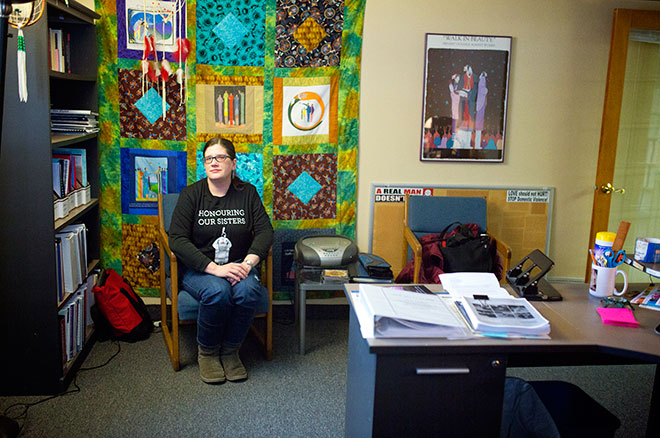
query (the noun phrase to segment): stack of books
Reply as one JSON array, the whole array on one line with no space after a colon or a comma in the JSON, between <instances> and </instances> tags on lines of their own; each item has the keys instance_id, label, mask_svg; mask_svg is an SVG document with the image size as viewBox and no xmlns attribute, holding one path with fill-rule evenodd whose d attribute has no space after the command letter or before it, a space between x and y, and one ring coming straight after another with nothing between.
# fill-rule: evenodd
<instances>
[{"instance_id":1,"label":"stack of books","mask_svg":"<svg viewBox=\"0 0 660 438\"><path fill-rule=\"evenodd\" d=\"M62 29L49 28L49 65L51 70L64 73L71 73L70 56L70 34Z\"/></svg>"},{"instance_id":2,"label":"stack of books","mask_svg":"<svg viewBox=\"0 0 660 438\"><path fill-rule=\"evenodd\" d=\"M98 113L88 110L53 109L51 109L51 131L55 133L64 134L78 134L95 133L99 131Z\"/></svg>"},{"instance_id":3,"label":"stack of books","mask_svg":"<svg viewBox=\"0 0 660 438\"><path fill-rule=\"evenodd\" d=\"M52 168L54 205L55 219L59 219L67 216L71 210L81 205L88 204L91 200L91 191L87 176L87 158L86 149L80 148L56 148L52 150Z\"/></svg>"}]
</instances>

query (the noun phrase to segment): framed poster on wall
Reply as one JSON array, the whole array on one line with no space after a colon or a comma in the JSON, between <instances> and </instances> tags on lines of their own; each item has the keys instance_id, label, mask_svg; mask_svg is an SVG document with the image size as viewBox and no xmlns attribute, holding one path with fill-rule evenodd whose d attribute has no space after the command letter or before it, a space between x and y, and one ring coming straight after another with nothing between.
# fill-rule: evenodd
<instances>
[{"instance_id":1,"label":"framed poster on wall","mask_svg":"<svg viewBox=\"0 0 660 438\"><path fill-rule=\"evenodd\" d=\"M426 33L422 129L420 151L420 160L425 161L456 161L503 162L506 128L506 114L512 37L494 36L435 34Z\"/></svg>"}]
</instances>

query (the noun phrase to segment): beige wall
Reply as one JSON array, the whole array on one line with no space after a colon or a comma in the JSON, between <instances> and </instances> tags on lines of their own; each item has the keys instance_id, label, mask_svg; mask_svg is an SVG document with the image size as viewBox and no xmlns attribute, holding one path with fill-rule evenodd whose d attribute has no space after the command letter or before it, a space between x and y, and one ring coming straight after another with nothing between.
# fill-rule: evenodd
<instances>
[{"instance_id":1,"label":"beige wall","mask_svg":"<svg viewBox=\"0 0 660 438\"><path fill-rule=\"evenodd\" d=\"M621 0L473 0L450 1L428 0L367 0L365 18L362 56L357 228L358 246L366 250L369 242L370 188L371 183L393 183L496 186L549 186L556 187L549 256L557 263L552 272L554 278L583 278L591 212L613 9L620 8L660 10L660 2ZM420 162L419 158L424 64L424 40L426 32L513 36L508 109L507 136L503 163L487 164Z\"/></svg>"}]
</instances>

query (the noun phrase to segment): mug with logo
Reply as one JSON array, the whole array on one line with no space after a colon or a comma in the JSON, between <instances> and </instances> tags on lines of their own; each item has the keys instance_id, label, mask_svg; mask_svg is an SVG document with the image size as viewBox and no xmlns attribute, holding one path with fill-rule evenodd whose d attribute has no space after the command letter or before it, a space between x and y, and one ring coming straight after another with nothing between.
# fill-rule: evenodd
<instances>
[{"instance_id":1,"label":"mug with logo","mask_svg":"<svg viewBox=\"0 0 660 438\"><path fill-rule=\"evenodd\" d=\"M611 295L615 295L619 296L626 292L628 284L626 273L613 267L600 266L596 264L592 264L592 271L589 292L592 296L601 297L606 297ZM622 290L616 290L615 282L616 278L620 273L623 277L624 283Z\"/></svg>"}]
</instances>

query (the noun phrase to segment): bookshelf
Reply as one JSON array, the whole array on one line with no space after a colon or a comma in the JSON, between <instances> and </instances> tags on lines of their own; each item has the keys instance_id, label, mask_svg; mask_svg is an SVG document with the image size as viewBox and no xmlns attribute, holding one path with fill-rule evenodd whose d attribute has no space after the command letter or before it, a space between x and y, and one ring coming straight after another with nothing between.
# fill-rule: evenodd
<instances>
[{"instance_id":1,"label":"bookshelf","mask_svg":"<svg viewBox=\"0 0 660 438\"><path fill-rule=\"evenodd\" d=\"M55 235L70 225L85 224L87 231L87 271L99 266L100 248L99 173L98 164L98 137L97 133L73 135L50 134L50 108L98 110L97 65L96 13L75 1L46 0L46 10L38 22L24 30L27 56L28 102L20 103L18 98L16 64L16 31L11 27L7 53L2 140L0 154L0 336L0 395L51 394L64 390L73 378L94 341L93 329L84 331L84 347L69 360L63 360L61 320L58 314L71 301L73 293L64 294L63 302L58 296L57 256L55 249ZM90 187L90 201L71 210L66 217L55 220L53 206L53 188L52 149L65 147L86 150L87 177ZM49 32L51 28L61 29L70 39L69 72L57 72L50 69Z\"/></svg>"}]
</instances>

